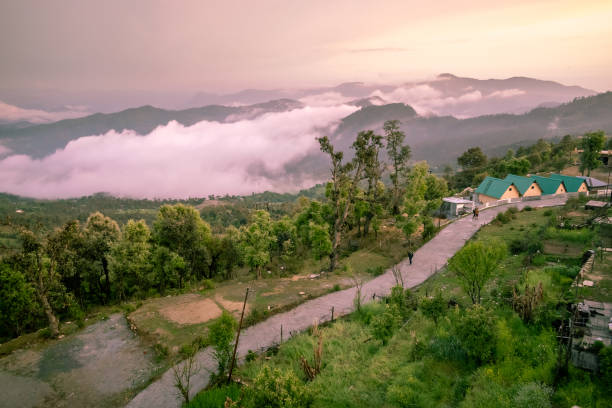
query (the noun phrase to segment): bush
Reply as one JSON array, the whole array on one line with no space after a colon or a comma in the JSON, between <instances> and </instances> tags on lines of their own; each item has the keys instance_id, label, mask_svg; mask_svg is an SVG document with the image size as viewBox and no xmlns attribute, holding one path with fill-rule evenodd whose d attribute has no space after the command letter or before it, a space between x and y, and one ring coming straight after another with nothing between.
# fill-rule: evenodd
<instances>
[{"instance_id":1,"label":"bush","mask_svg":"<svg viewBox=\"0 0 612 408\"><path fill-rule=\"evenodd\" d=\"M425 298L421 299L420 309L422 314L427 317L432 319L436 325L439 319L446 313L447 307L447 302L439 292L435 297Z\"/></svg>"},{"instance_id":2,"label":"bush","mask_svg":"<svg viewBox=\"0 0 612 408\"><path fill-rule=\"evenodd\" d=\"M612 346L608 346L600 350L598 355L599 361L599 371L602 382L609 388L612 388Z\"/></svg>"},{"instance_id":3,"label":"bush","mask_svg":"<svg viewBox=\"0 0 612 408\"><path fill-rule=\"evenodd\" d=\"M257 357L257 354L251 350L248 350L246 357L246 361L249 362L255 361Z\"/></svg>"},{"instance_id":4,"label":"bush","mask_svg":"<svg viewBox=\"0 0 612 408\"><path fill-rule=\"evenodd\" d=\"M214 388L198 393L195 397L185 408L223 408L227 397L231 398L234 402L240 399L241 389L238 384L234 383Z\"/></svg>"},{"instance_id":5,"label":"bush","mask_svg":"<svg viewBox=\"0 0 612 408\"><path fill-rule=\"evenodd\" d=\"M235 330L237 324L235 319L229 312L224 311L221 317L210 326L208 336L208 342L213 348L213 354L218 364L218 374L222 375L225 371L230 361Z\"/></svg>"},{"instance_id":6,"label":"bush","mask_svg":"<svg viewBox=\"0 0 612 408\"><path fill-rule=\"evenodd\" d=\"M530 235L525 237L515 239L510 242L509 248L511 253L515 255L522 253L533 254L543 251L543 245L540 239L533 235Z\"/></svg>"},{"instance_id":7,"label":"bush","mask_svg":"<svg viewBox=\"0 0 612 408\"><path fill-rule=\"evenodd\" d=\"M204 291L212 289L214 289L215 286L213 281L210 279L204 279L201 284L202 290Z\"/></svg>"},{"instance_id":8,"label":"bush","mask_svg":"<svg viewBox=\"0 0 612 408\"><path fill-rule=\"evenodd\" d=\"M333 287L333 292L336 292L341 290L341 286L338 284L334 284Z\"/></svg>"},{"instance_id":9,"label":"bush","mask_svg":"<svg viewBox=\"0 0 612 408\"><path fill-rule=\"evenodd\" d=\"M454 328L455 334L460 340L463 348L469 357L479 364L488 362L493 359L496 336L494 322L490 312L479 305L475 305L470 309L459 319Z\"/></svg>"},{"instance_id":10,"label":"bush","mask_svg":"<svg viewBox=\"0 0 612 408\"><path fill-rule=\"evenodd\" d=\"M545 256L541 254L536 254L531 260L531 264L534 266L538 267L542 266L546 264L547 260Z\"/></svg>"},{"instance_id":11,"label":"bush","mask_svg":"<svg viewBox=\"0 0 612 408\"><path fill-rule=\"evenodd\" d=\"M462 348L460 340L455 336L444 335L446 336L436 336L431 342L429 346L429 350L432 355L442 361L457 361L461 362L467 360L467 355L464 349Z\"/></svg>"},{"instance_id":12,"label":"bush","mask_svg":"<svg viewBox=\"0 0 612 408\"><path fill-rule=\"evenodd\" d=\"M388 341L393 335L399 326L401 321L401 316L397 306L392 304L393 305L385 305L385 311L373 317L371 324L371 330L374 338L381 341L383 345L386 345Z\"/></svg>"},{"instance_id":13,"label":"bush","mask_svg":"<svg viewBox=\"0 0 612 408\"><path fill-rule=\"evenodd\" d=\"M253 386L251 393L252 402L254 407L281 408L306 408L311 406L313 398L304 385L291 370L283 372L277 369L271 369L269 366L265 365L256 377Z\"/></svg>"},{"instance_id":14,"label":"bush","mask_svg":"<svg viewBox=\"0 0 612 408\"><path fill-rule=\"evenodd\" d=\"M550 209L546 209L543 213L543 215L548 217L553 215L553 210L549 208Z\"/></svg>"},{"instance_id":15,"label":"bush","mask_svg":"<svg viewBox=\"0 0 612 408\"><path fill-rule=\"evenodd\" d=\"M366 272L374 276L379 276L383 274L384 272L384 268L381 266L378 266L374 267L370 267L366 269Z\"/></svg>"},{"instance_id":16,"label":"bush","mask_svg":"<svg viewBox=\"0 0 612 408\"><path fill-rule=\"evenodd\" d=\"M524 207L522 211L528 211L526 212L533 211L533 208L530 206L528 205Z\"/></svg>"}]
</instances>

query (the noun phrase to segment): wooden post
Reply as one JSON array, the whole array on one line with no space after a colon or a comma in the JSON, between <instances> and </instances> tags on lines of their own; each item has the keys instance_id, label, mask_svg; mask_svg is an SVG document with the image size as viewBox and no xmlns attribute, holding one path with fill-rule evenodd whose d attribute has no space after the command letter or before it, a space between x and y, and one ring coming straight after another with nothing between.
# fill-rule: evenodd
<instances>
[{"instance_id":1,"label":"wooden post","mask_svg":"<svg viewBox=\"0 0 612 408\"><path fill-rule=\"evenodd\" d=\"M331 320L333 323L334 319L334 306L332 306L331 311Z\"/></svg>"},{"instance_id":2,"label":"wooden post","mask_svg":"<svg viewBox=\"0 0 612 408\"><path fill-rule=\"evenodd\" d=\"M280 344L282 344L283 340L283 326L281 323L280 330Z\"/></svg>"},{"instance_id":3,"label":"wooden post","mask_svg":"<svg viewBox=\"0 0 612 408\"><path fill-rule=\"evenodd\" d=\"M247 300L249 291L249 289L247 286L244 301L238 328L237 331L237 335L231 363L227 383L230 384L233 370L235 363L235 361L240 334L243 321L243 318Z\"/></svg>"}]
</instances>

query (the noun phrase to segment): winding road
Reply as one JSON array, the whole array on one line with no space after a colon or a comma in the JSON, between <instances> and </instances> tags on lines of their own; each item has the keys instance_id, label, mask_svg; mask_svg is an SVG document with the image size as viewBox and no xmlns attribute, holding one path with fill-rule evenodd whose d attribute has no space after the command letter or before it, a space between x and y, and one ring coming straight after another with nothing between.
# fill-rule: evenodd
<instances>
[{"instance_id":1,"label":"winding road","mask_svg":"<svg viewBox=\"0 0 612 408\"><path fill-rule=\"evenodd\" d=\"M445 227L431 240L415 252L412 266L406 259L398 264L403 277L405 287L412 288L424 282L447 262L478 230L481 226L490 223L498 213L512 206L521 208L527 205L534 207L559 206L567 200L564 196L547 199L516 203L490 208L480 212L479 219L475 220L470 216L459 219ZM241 333L238 355L241 359L245 357L248 350L262 350L279 343L281 323L287 339L287 333L295 333L303 331L311 326L314 320L321 322L330 320L332 306L336 317L350 313L354 310L353 303L356 291L355 287L336 292L308 301L289 311L275 315L264 321L248 328ZM175 390L172 370L168 370L162 377L140 392L126 407L132 408L180 407L182 402ZM192 378L192 395L196 393L208 384L210 373L217 368L210 347L198 352L197 359L201 371ZM390 268L385 273L363 285L362 292L366 302L372 299L373 295L387 295L396 283Z\"/></svg>"}]
</instances>

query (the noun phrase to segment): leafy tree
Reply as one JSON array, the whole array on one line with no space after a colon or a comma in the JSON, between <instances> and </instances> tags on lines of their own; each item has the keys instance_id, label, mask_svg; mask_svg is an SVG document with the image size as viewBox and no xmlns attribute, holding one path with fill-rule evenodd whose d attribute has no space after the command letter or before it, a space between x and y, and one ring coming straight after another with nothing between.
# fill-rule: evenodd
<instances>
[{"instance_id":1,"label":"leafy tree","mask_svg":"<svg viewBox=\"0 0 612 408\"><path fill-rule=\"evenodd\" d=\"M332 163L331 174L331 181L327 184L326 194L331 206L331 234L332 250L330 254L330 271L335 270L341 238L353 199L357 190L358 183L362 180L364 170L366 166L378 152L380 140L372 131L363 131L358 133L357 137L352 147L355 151L355 157L351 162L343 164L343 152L335 150L327 137L318 138L321 151L329 155Z\"/></svg>"},{"instance_id":2,"label":"leafy tree","mask_svg":"<svg viewBox=\"0 0 612 408\"><path fill-rule=\"evenodd\" d=\"M232 354L232 346L237 323L234 317L229 312L224 311L219 319L218 319L210 326L208 334L208 341L213 349L213 355L217 362L218 366L218 374L223 375L226 371L229 365Z\"/></svg>"},{"instance_id":3,"label":"leafy tree","mask_svg":"<svg viewBox=\"0 0 612 408\"><path fill-rule=\"evenodd\" d=\"M371 132L370 137L368 149L368 153L364 157L365 162L364 169L364 174L367 181L367 188L365 196L365 200L367 204L365 213L364 230L364 235L368 235L370 226L373 219L381 214L382 210L381 201L384 194L384 185L381 180L383 169L383 165L379 158L379 152L382 147L382 136L372 133Z\"/></svg>"},{"instance_id":4,"label":"leafy tree","mask_svg":"<svg viewBox=\"0 0 612 408\"><path fill-rule=\"evenodd\" d=\"M242 227L242 239L245 262L251 269L256 271L257 278L261 278L262 267L270 262L270 251L275 239L272 229L269 213L263 210L259 210L254 213L252 222L246 227Z\"/></svg>"},{"instance_id":5,"label":"leafy tree","mask_svg":"<svg viewBox=\"0 0 612 408\"><path fill-rule=\"evenodd\" d=\"M460 166L465 169L471 169L483 167L487 162L487 158L486 156L479 147L471 147L460 156L457 161Z\"/></svg>"},{"instance_id":6,"label":"leafy tree","mask_svg":"<svg viewBox=\"0 0 612 408\"><path fill-rule=\"evenodd\" d=\"M282 372L277 369L271 369L268 365L264 365L260 372L256 377L253 385L252 396L253 406L257 407L278 408L307 408L311 406L313 401L312 395L304 385L295 375L293 371L289 370Z\"/></svg>"},{"instance_id":7,"label":"leafy tree","mask_svg":"<svg viewBox=\"0 0 612 408\"><path fill-rule=\"evenodd\" d=\"M43 242L32 232L24 229L21 233L22 252L20 258L20 263L25 276L32 286L48 321L49 330L52 337L57 337L59 334L59 321L50 301L50 297L53 291L62 291L62 286L54 264L45 259L45 255Z\"/></svg>"},{"instance_id":8,"label":"leafy tree","mask_svg":"<svg viewBox=\"0 0 612 408\"><path fill-rule=\"evenodd\" d=\"M332 245L329 236L329 227L326 225L318 225L311 221L310 228L310 235L309 239L311 243L313 257L317 260L329 255L332 250Z\"/></svg>"},{"instance_id":9,"label":"leafy tree","mask_svg":"<svg viewBox=\"0 0 612 408\"><path fill-rule=\"evenodd\" d=\"M601 378L602 382L609 388L607 389L612 389L612 346L608 346L600 350L598 354L599 371Z\"/></svg>"},{"instance_id":10,"label":"leafy tree","mask_svg":"<svg viewBox=\"0 0 612 408\"><path fill-rule=\"evenodd\" d=\"M454 330L468 356L473 359L478 363L485 363L493 359L496 339L495 324L493 317L490 312L485 309L480 305L476 305L466 311L464 315L455 323Z\"/></svg>"},{"instance_id":11,"label":"leafy tree","mask_svg":"<svg viewBox=\"0 0 612 408\"><path fill-rule=\"evenodd\" d=\"M419 308L424 316L432 319L436 325L441 317L445 315L447 308L447 303L441 294L442 293L438 293L433 297L427 297L422 299L420 303Z\"/></svg>"},{"instance_id":12,"label":"leafy tree","mask_svg":"<svg viewBox=\"0 0 612 408\"><path fill-rule=\"evenodd\" d=\"M477 241L468 243L449 260L449 268L454 271L460 280L463 287L472 300L473 304L479 304L481 299L481 291L484 286L501 260L505 257L507 250L504 244L494 241L486 243Z\"/></svg>"},{"instance_id":13,"label":"leafy tree","mask_svg":"<svg viewBox=\"0 0 612 408\"><path fill-rule=\"evenodd\" d=\"M90 287L85 280L87 270L91 268L91 262L85 257L87 256L84 235L78 221L74 220L65 223L62 228L56 229L47 236L46 252L61 278L62 283L65 285L69 292L73 294L82 307L87 299L93 295L90 291L97 290L97 287Z\"/></svg>"},{"instance_id":14,"label":"leafy tree","mask_svg":"<svg viewBox=\"0 0 612 408\"><path fill-rule=\"evenodd\" d=\"M392 166L390 177L393 184L391 198L392 214L396 215L399 214L399 207L401 200L402 192L400 188L400 177L407 171L408 165L408 161L411 155L411 150L409 146L404 144L405 134L399 128L400 122L396 120L389 120L384 123L383 127L385 134L386 149Z\"/></svg>"},{"instance_id":15,"label":"leafy tree","mask_svg":"<svg viewBox=\"0 0 612 408\"><path fill-rule=\"evenodd\" d=\"M96 293L103 304L109 301L111 294L110 272L108 264L108 256L113 245L120 237L120 230L118 225L115 221L99 212L95 212L88 217L84 230L84 256L88 261L90 281L97 289ZM104 282L101 281L104 277Z\"/></svg>"},{"instance_id":16,"label":"leafy tree","mask_svg":"<svg viewBox=\"0 0 612 408\"><path fill-rule=\"evenodd\" d=\"M590 176L592 170L598 167L601 163L599 159L599 152L603 149L605 141L605 135L603 131L599 131L597 132L587 133L583 136L581 144L583 151L580 156L580 170L584 175L584 171L587 170L587 176Z\"/></svg>"},{"instance_id":17,"label":"leafy tree","mask_svg":"<svg viewBox=\"0 0 612 408\"><path fill-rule=\"evenodd\" d=\"M210 255L208 247L211 236L210 226L202 220L197 210L193 207L181 204L174 205L164 205L160 208L153 225L153 238L158 245L164 246L184 259L187 265L190 274L200 278L203 271L208 271L205 276L210 278Z\"/></svg>"},{"instance_id":18,"label":"leafy tree","mask_svg":"<svg viewBox=\"0 0 612 408\"><path fill-rule=\"evenodd\" d=\"M406 185L403 207L403 214L399 219L399 223L407 239L410 240L412 235L418 228L422 221L421 216L427 204L425 197L428 189L427 182L429 168L426 162L419 162L414 165L407 174L407 187Z\"/></svg>"},{"instance_id":19,"label":"leafy tree","mask_svg":"<svg viewBox=\"0 0 612 408\"><path fill-rule=\"evenodd\" d=\"M110 269L114 282L114 289L117 293L119 299L123 300L130 296L138 289L146 291L150 284L149 274L151 266L150 260L151 252L150 238L151 234L144 220L136 221L130 219L123 228L120 240L112 247L109 259Z\"/></svg>"},{"instance_id":20,"label":"leafy tree","mask_svg":"<svg viewBox=\"0 0 612 408\"><path fill-rule=\"evenodd\" d=\"M273 223L272 230L275 239L273 243L273 247L278 256L286 258L292 254L295 248L297 237L297 233L296 228L291 219L285 216L278 221Z\"/></svg>"},{"instance_id":21,"label":"leafy tree","mask_svg":"<svg viewBox=\"0 0 612 408\"><path fill-rule=\"evenodd\" d=\"M166 288L173 286L176 282L181 288L187 272L187 266L183 258L174 252L163 246L157 246L153 252L153 259L152 264L155 284L161 294L165 294Z\"/></svg>"},{"instance_id":22,"label":"leafy tree","mask_svg":"<svg viewBox=\"0 0 612 408\"><path fill-rule=\"evenodd\" d=\"M5 336L10 337L22 335L24 329L31 325L34 320L36 307L35 306L36 301L34 290L20 271L16 270L7 263L1 262L0 265L0 338Z\"/></svg>"}]
</instances>

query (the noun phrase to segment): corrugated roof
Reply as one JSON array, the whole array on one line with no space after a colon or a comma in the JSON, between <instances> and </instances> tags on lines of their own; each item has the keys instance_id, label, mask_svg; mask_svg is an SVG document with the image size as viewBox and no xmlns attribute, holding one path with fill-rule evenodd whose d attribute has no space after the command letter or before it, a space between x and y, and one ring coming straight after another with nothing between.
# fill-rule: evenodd
<instances>
[{"instance_id":1,"label":"corrugated roof","mask_svg":"<svg viewBox=\"0 0 612 408\"><path fill-rule=\"evenodd\" d=\"M487 176L481 183L475 191L477 193L485 195L496 198L500 198L505 192L513 183L509 181L499 179L493 177Z\"/></svg>"},{"instance_id":2,"label":"corrugated roof","mask_svg":"<svg viewBox=\"0 0 612 408\"><path fill-rule=\"evenodd\" d=\"M549 178L535 175L529 177L536 181L542 190L542 194L545 195L555 194L560 184L564 183L562 180Z\"/></svg>"},{"instance_id":3,"label":"corrugated roof","mask_svg":"<svg viewBox=\"0 0 612 408\"><path fill-rule=\"evenodd\" d=\"M607 185L606 183L600 180L596 179L592 177L582 176L576 176L586 181L587 185L587 186L595 188L600 187L606 187Z\"/></svg>"},{"instance_id":4,"label":"corrugated roof","mask_svg":"<svg viewBox=\"0 0 612 408\"><path fill-rule=\"evenodd\" d=\"M505 180L510 182L514 184L517 188L521 195L523 195L531 186L534 182L535 181L529 178L511 174L508 174L505 179Z\"/></svg>"},{"instance_id":5,"label":"corrugated roof","mask_svg":"<svg viewBox=\"0 0 612 408\"><path fill-rule=\"evenodd\" d=\"M549 177L550 178L562 180L565 186L566 191L570 193L577 192L582 184L585 183L585 180L577 177L569 176L560 174L556 174L552 173Z\"/></svg>"}]
</instances>

